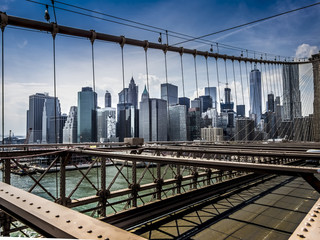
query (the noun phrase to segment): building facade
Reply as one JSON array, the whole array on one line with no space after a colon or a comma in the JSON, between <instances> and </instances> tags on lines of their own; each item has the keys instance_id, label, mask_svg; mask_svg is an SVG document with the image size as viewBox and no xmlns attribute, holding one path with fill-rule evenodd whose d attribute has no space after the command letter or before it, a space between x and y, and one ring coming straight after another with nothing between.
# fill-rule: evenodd
<instances>
[{"instance_id":1,"label":"building facade","mask_svg":"<svg viewBox=\"0 0 320 240\"><path fill-rule=\"evenodd\" d=\"M110 92L106 90L105 97L105 108L111 107L112 103L111 93Z\"/></svg>"},{"instance_id":2,"label":"building facade","mask_svg":"<svg viewBox=\"0 0 320 240\"><path fill-rule=\"evenodd\" d=\"M77 106L71 106L70 109L69 113L64 126L63 131L63 143L77 143Z\"/></svg>"},{"instance_id":3,"label":"building facade","mask_svg":"<svg viewBox=\"0 0 320 240\"><path fill-rule=\"evenodd\" d=\"M261 72L255 67L250 73L250 117L251 117L255 120L255 124L256 126L260 123L262 115L262 107L261 88Z\"/></svg>"},{"instance_id":4,"label":"building facade","mask_svg":"<svg viewBox=\"0 0 320 240\"><path fill-rule=\"evenodd\" d=\"M161 99L165 100L170 105L174 105L178 104L178 87L172 84L166 83L162 84L161 85Z\"/></svg>"},{"instance_id":5,"label":"building facade","mask_svg":"<svg viewBox=\"0 0 320 240\"><path fill-rule=\"evenodd\" d=\"M172 141L187 141L187 109L185 105L171 105L173 106L169 106L169 119L170 117L169 124L170 122L169 129L169 140Z\"/></svg>"}]
</instances>

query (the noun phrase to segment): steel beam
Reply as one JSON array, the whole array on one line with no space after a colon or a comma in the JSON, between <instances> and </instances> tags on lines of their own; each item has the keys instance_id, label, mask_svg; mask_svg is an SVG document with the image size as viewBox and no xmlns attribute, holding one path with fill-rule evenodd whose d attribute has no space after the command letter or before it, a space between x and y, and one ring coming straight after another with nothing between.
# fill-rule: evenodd
<instances>
[{"instance_id":1,"label":"steel beam","mask_svg":"<svg viewBox=\"0 0 320 240\"><path fill-rule=\"evenodd\" d=\"M117 36L96 32L94 32L95 36L95 39L104 41L113 42L121 44L126 44L141 47L147 47L153 49L159 49L159 50L190 54L194 55L195 54L200 56L217 58L240 61L258 63L285 64L303 64L310 63L309 61L301 62L294 62L266 60L250 58L225 55L217 53L210 53L207 51L198 51L194 49L188 49L180 47L171 46L166 44L162 44L139 40L128 38L123 37L125 36ZM74 36L91 39L93 32L92 30L84 30L65 26L61 25L57 25L53 23L48 23L7 15L4 13L0 13L1 23L5 21L8 25L48 32Z\"/></svg>"},{"instance_id":2,"label":"steel beam","mask_svg":"<svg viewBox=\"0 0 320 240\"><path fill-rule=\"evenodd\" d=\"M0 208L10 215L46 237L64 238L95 239L145 239L108 224L55 203L7 184L0 182Z\"/></svg>"}]
</instances>

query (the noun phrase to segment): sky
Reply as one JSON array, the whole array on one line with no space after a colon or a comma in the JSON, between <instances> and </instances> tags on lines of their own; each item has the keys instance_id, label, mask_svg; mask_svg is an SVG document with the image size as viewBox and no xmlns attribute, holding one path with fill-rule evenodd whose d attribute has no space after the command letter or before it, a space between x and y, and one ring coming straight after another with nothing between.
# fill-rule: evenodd
<instances>
[{"instance_id":1,"label":"sky","mask_svg":"<svg viewBox=\"0 0 320 240\"><path fill-rule=\"evenodd\" d=\"M311 0L300 1L296 0L225 1L203 0L149 0L127 1L82 0L76 1L67 0L62 2L99 12L168 30L169 34L169 46L184 41L171 35L176 32L196 37L318 2ZM4 32L5 119L5 136L11 129L15 135L26 135L26 112L28 108L29 95L46 92L53 96L53 41L50 33L18 29L8 26ZM268 58L274 58L273 54L280 56L306 58L319 51L320 45L319 33L320 5L245 27L204 38L208 41L218 42L220 53L237 56L241 55L241 50L233 50L222 48L223 44L250 50L250 57L254 57L253 51L267 53ZM92 86L92 75L91 44L90 40L58 35L56 39L56 67L57 95L60 101L62 112L68 114L70 107L77 105L77 94L84 86ZM151 32L91 17L96 16L119 22L120 20L81 10L86 16L73 13L65 10L81 11L55 1L57 24L119 36L152 42L158 42L160 30L155 29ZM119 44L99 41L94 41L95 80L99 106L104 107L104 94L107 89L112 95L112 106L116 107L118 95L122 88L122 73L121 50ZM50 0L36 0L32 2L25 0L0 0L0 11L6 12L8 15L45 22L44 16L45 4L49 4L50 21L54 21L54 15ZM139 87L139 100L146 82L146 68L145 53L142 48L124 45L124 71L125 87L127 87L132 76ZM234 101L241 103L242 99L248 105L248 88L246 84L241 86L240 79L246 82L245 65L241 65L242 74L240 77L240 66L236 61L234 77L232 62L228 61L225 67L222 59L218 63L220 73L221 97L223 88L228 80ZM160 98L160 84L166 82L166 76L163 51L148 49L148 73L150 97ZM183 96L180 54L167 52L167 70L168 82L179 86L179 97ZM183 64L185 95L191 98L196 97L194 56L183 54ZM307 115L312 109L310 104L312 95L308 90L313 85L310 81L311 65L300 67L301 87L306 91L301 93L301 99L305 101L304 111ZM199 96L203 93L204 87L208 86L205 57L197 56L196 61ZM277 96L282 94L277 88L278 70L262 66L263 78L271 80L271 87ZM216 64L214 59L208 58L209 86L217 86ZM178 46L205 51L209 51L211 44L192 41ZM213 51L217 51L216 45L213 44ZM248 65L248 72L254 66ZM167 39L163 33L163 43ZM260 58L261 54L255 53L256 57ZM131 23L120 21L127 24Z\"/></svg>"}]
</instances>

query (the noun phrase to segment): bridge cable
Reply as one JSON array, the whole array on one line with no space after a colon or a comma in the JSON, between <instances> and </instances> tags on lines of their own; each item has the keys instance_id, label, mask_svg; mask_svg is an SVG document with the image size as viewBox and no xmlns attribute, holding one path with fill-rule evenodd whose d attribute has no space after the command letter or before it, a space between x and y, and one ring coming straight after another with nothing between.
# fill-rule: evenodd
<instances>
[{"instance_id":1,"label":"bridge cable","mask_svg":"<svg viewBox=\"0 0 320 240\"><path fill-rule=\"evenodd\" d=\"M1 47L2 67L2 144L4 144L4 125L5 121L4 114L5 114L4 109L4 79L5 81L4 76L4 31L6 24L7 23L2 23L2 20L1 22L1 36L2 40Z\"/></svg>"},{"instance_id":2,"label":"bridge cable","mask_svg":"<svg viewBox=\"0 0 320 240\"><path fill-rule=\"evenodd\" d=\"M195 75L196 89L196 94L197 98L199 98L198 87L197 73L197 69L196 58L197 52L196 49L193 55L194 57L194 63Z\"/></svg>"},{"instance_id":3,"label":"bridge cable","mask_svg":"<svg viewBox=\"0 0 320 240\"><path fill-rule=\"evenodd\" d=\"M165 70L166 86L167 102L167 115L168 113L167 118L168 122L167 131L167 139L170 140L170 135L168 129L169 131L170 125L170 119L169 102L169 93L168 89L169 85L168 81L168 77L167 60L167 50L168 44L167 44L165 49L163 50L164 54L165 66Z\"/></svg>"},{"instance_id":4,"label":"bridge cable","mask_svg":"<svg viewBox=\"0 0 320 240\"><path fill-rule=\"evenodd\" d=\"M241 84L242 98L242 103L245 107L244 98L243 83L242 74L241 63L240 59L238 62L239 62L240 76Z\"/></svg>"},{"instance_id":5,"label":"bridge cable","mask_svg":"<svg viewBox=\"0 0 320 240\"><path fill-rule=\"evenodd\" d=\"M125 37L123 36L121 36L121 40L120 44L121 50L121 57L122 75L122 83L123 87L124 107L124 126L125 124L124 131L124 136L125 138L127 134L126 113L126 99L125 84L124 61L124 53L123 49L125 44ZM120 119L120 124L121 122L121 117ZM120 132L119 135L120 137Z\"/></svg>"},{"instance_id":6,"label":"bridge cable","mask_svg":"<svg viewBox=\"0 0 320 240\"><path fill-rule=\"evenodd\" d=\"M249 113L251 112L250 97L250 89L249 78L247 66L247 61L245 61L246 76L247 80L247 87L248 95L248 99L249 105L248 103L249 109ZM250 117L250 114L249 115Z\"/></svg>"},{"instance_id":7,"label":"bridge cable","mask_svg":"<svg viewBox=\"0 0 320 240\"><path fill-rule=\"evenodd\" d=\"M232 60L233 72L234 82L233 80L234 84L235 93L235 97L236 107L238 105L237 100L237 90L235 89L237 89L236 85L236 81L235 72L234 60Z\"/></svg>"},{"instance_id":8,"label":"bridge cable","mask_svg":"<svg viewBox=\"0 0 320 240\"><path fill-rule=\"evenodd\" d=\"M221 102L220 93L220 87L219 72L218 63L218 59L217 57L215 58L216 62L215 60L216 64L216 71L217 75L218 91L218 104L217 109L218 107L218 105L221 113L220 100Z\"/></svg>"},{"instance_id":9,"label":"bridge cable","mask_svg":"<svg viewBox=\"0 0 320 240\"><path fill-rule=\"evenodd\" d=\"M147 40L145 41L146 43L144 47L145 55L146 70L147 86L148 93L150 94L149 83L149 79L148 74L149 76L148 71L149 73L148 68L148 55L147 53L149 45L149 43Z\"/></svg>"},{"instance_id":10,"label":"bridge cable","mask_svg":"<svg viewBox=\"0 0 320 240\"><path fill-rule=\"evenodd\" d=\"M181 72L182 76L182 80L183 94L184 99L185 97L185 88L184 77L183 62L183 48L181 48L180 57ZM188 112L188 109L187 110Z\"/></svg>"}]
</instances>

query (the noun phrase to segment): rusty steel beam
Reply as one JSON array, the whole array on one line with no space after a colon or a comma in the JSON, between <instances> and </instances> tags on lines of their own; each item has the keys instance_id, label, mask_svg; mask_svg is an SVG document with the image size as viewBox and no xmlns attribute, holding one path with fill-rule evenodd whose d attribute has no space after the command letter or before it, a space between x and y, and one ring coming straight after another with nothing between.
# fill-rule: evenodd
<instances>
[{"instance_id":1,"label":"rusty steel beam","mask_svg":"<svg viewBox=\"0 0 320 240\"><path fill-rule=\"evenodd\" d=\"M290 240L300 240L304 239L311 240L318 240L320 235L320 199L318 199L318 200L310 210L306 216L302 221L300 224L292 234L289 239Z\"/></svg>"},{"instance_id":2,"label":"rusty steel beam","mask_svg":"<svg viewBox=\"0 0 320 240\"><path fill-rule=\"evenodd\" d=\"M0 208L10 215L46 237L64 238L93 239L133 239L145 239L135 235L116 227L80 213L30 193L7 184L0 182Z\"/></svg>"},{"instance_id":3,"label":"rusty steel beam","mask_svg":"<svg viewBox=\"0 0 320 240\"><path fill-rule=\"evenodd\" d=\"M226 59L233 61L240 61L258 63L285 64L303 64L310 63L309 61L299 62L292 62L272 60L266 60L250 58L225 55L217 53L210 53L207 51L198 51L195 49L187 49L182 47L178 47L172 46L166 44L162 44L139 40L128 38L123 37L125 36L116 36L103 33L96 32L92 30L85 30L59 25L52 23L47 23L13 16L7 15L4 13L0 13L1 21L4 25L8 25L32 29L49 32L53 34L61 34L75 36L90 39L94 38L94 39L122 44L126 44L146 48L157 49L165 51L169 51L183 54L183 53L202 56L207 57Z\"/></svg>"}]
</instances>

